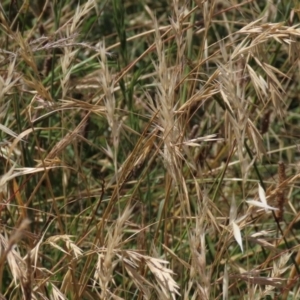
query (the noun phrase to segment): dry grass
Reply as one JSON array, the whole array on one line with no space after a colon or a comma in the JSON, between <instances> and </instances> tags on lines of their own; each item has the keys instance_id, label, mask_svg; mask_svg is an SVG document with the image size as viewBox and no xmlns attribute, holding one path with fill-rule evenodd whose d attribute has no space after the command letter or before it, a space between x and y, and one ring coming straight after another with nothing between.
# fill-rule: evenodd
<instances>
[{"instance_id":1,"label":"dry grass","mask_svg":"<svg viewBox=\"0 0 300 300\"><path fill-rule=\"evenodd\" d=\"M3 1L0 5L1 48L0 53L0 115L1 149L0 210L1 214L0 251L0 299L295 299L299 299L300 253L297 230L299 219L298 183L300 175L299 168L298 130L300 117L298 99L300 77L298 55L300 47L299 4L295 1L196 1L140 2L115 0L107 1L90 0L78 2L64 1Z\"/></svg>"}]
</instances>

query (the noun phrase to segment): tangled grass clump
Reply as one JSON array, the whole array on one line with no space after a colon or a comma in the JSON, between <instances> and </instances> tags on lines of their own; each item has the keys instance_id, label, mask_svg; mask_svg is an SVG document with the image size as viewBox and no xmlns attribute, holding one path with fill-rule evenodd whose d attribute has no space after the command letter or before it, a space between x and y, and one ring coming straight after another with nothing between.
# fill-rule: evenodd
<instances>
[{"instance_id":1,"label":"tangled grass clump","mask_svg":"<svg viewBox=\"0 0 300 300\"><path fill-rule=\"evenodd\" d=\"M299 96L299 4L295 1L177 1L143 2L114 0L56 1L2 1L0 8L0 102L1 163L0 194L0 299L241 299L299 299L300 254L297 230L299 219L298 182L300 175L298 163Z\"/></svg>"}]
</instances>

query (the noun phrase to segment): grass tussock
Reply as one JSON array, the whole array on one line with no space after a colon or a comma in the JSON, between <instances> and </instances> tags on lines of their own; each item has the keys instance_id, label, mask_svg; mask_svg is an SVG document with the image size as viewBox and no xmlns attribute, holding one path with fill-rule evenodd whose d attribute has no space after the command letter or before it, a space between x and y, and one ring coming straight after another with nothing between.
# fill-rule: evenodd
<instances>
[{"instance_id":1,"label":"grass tussock","mask_svg":"<svg viewBox=\"0 0 300 300\"><path fill-rule=\"evenodd\" d=\"M0 133L1 137L0 148L0 299L284 299L299 299L300 254L298 230L299 222L299 121L299 51L300 47L299 4L295 1L144 1L98 0L67 1L2 1L0 5Z\"/></svg>"}]
</instances>

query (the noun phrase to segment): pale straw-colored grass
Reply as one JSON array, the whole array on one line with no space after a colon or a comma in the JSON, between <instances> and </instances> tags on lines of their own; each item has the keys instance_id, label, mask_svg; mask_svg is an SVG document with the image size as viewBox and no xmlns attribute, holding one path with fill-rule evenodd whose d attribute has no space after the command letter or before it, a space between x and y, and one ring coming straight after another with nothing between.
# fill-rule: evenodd
<instances>
[{"instance_id":1,"label":"pale straw-colored grass","mask_svg":"<svg viewBox=\"0 0 300 300\"><path fill-rule=\"evenodd\" d=\"M25 1L21 7L7 1L0 5L1 36L0 67L0 127L2 142L0 146L0 210L1 214L0 251L0 299L162 299L297 299L299 295L299 268L300 256L296 226L299 221L297 184L299 176L297 137L299 124L298 100L299 88L299 9L284 1L245 1L237 4L233 1L171 1L167 3L87 0L76 6L73 2L34 4Z\"/></svg>"}]
</instances>

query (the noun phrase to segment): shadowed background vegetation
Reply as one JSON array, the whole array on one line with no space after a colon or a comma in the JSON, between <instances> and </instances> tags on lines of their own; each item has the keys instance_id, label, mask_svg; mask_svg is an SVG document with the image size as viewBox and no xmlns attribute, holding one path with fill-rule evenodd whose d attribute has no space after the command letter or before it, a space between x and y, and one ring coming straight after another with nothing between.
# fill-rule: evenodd
<instances>
[{"instance_id":1,"label":"shadowed background vegetation","mask_svg":"<svg viewBox=\"0 0 300 300\"><path fill-rule=\"evenodd\" d=\"M299 127L300 113L299 98L300 4L296 1L233 1L175 1L90 0L82 1L4 1L0 5L0 214L0 299L299 299L300 252L299 245Z\"/></svg>"}]
</instances>

